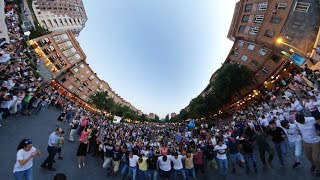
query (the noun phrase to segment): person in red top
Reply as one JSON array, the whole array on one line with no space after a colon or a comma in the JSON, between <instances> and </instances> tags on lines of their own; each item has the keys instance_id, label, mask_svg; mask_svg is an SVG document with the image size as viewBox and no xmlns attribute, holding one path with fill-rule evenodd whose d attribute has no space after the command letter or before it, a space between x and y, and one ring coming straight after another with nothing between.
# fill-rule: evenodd
<instances>
[{"instance_id":1,"label":"person in red top","mask_svg":"<svg viewBox=\"0 0 320 180\"><path fill-rule=\"evenodd\" d=\"M201 149L199 148L198 148L196 153L195 153L193 157L195 170L198 178L199 174L199 169L201 172L201 173L205 174L205 171L203 157L203 153Z\"/></svg>"},{"instance_id":2,"label":"person in red top","mask_svg":"<svg viewBox=\"0 0 320 180\"><path fill-rule=\"evenodd\" d=\"M167 155L168 155L168 148L164 146L166 145L164 144L163 143L161 149L160 147L160 152L162 156Z\"/></svg>"},{"instance_id":3,"label":"person in red top","mask_svg":"<svg viewBox=\"0 0 320 180\"><path fill-rule=\"evenodd\" d=\"M88 120L84 118L81 120L81 122L80 127L77 133L79 135L81 135L82 131L84 130L88 123Z\"/></svg>"}]
</instances>

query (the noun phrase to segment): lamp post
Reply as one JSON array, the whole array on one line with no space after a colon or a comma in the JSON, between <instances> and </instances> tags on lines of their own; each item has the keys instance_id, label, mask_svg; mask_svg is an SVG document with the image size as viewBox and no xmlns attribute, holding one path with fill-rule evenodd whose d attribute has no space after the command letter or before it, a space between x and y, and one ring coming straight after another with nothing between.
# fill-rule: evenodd
<instances>
[{"instance_id":1,"label":"lamp post","mask_svg":"<svg viewBox=\"0 0 320 180\"><path fill-rule=\"evenodd\" d=\"M307 55L307 53L306 52L295 47L285 42L284 41L282 38L278 38L276 41L277 44L282 44L287 46L291 48L290 51L290 52L294 52L294 50L295 50L303 54Z\"/></svg>"}]
</instances>

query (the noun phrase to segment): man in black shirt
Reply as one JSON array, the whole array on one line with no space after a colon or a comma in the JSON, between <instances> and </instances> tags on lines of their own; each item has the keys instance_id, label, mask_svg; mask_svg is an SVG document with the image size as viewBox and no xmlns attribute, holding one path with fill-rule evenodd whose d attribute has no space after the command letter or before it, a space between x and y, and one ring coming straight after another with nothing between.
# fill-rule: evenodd
<instances>
[{"instance_id":1,"label":"man in black shirt","mask_svg":"<svg viewBox=\"0 0 320 180\"><path fill-rule=\"evenodd\" d=\"M274 143L275 149L277 153L280 163L283 168L284 165L283 154L285 155L287 152L287 150L284 137L285 137L285 133L282 128L276 126L276 122L275 120L271 120L269 123L269 125L270 129L267 132L267 134L271 136Z\"/></svg>"},{"instance_id":2,"label":"man in black shirt","mask_svg":"<svg viewBox=\"0 0 320 180\"><path fill-rule=\"evenodd\" d=\"M119 145L117 143L114 148L113 155L113 159L112 163L113 167L113 175L116 175L118 173L120 164L120 161L122 157L122 152Z\"/></svg>"},{"instance_id":3,"label":"man in black shirt","mask_svg":"<svg viewBox=\"0 0 320 180\"><path fill-rule=\"evenodd\" d=\"M242 164L241 165L245 163L244 159L242 155L239 151L239 140L236 139L235 135L231 135L231 137L229 141L228 141L226 145L227 145L230 153L230 158L232 169L232 173L235 173L236 171L236 164L238 163Z\"/></svg>"},{"instance_id":4,"label":"man in black shirt","mask_svg":"<svg viewBox=\"0 0 320 180\"><path fill-rule=\"evenodd\" d=\"M246 167L246 173L249 174L250 172L250 167L252 163L253 168L255 173L257 173L257 163L255 153L253 151L253 144L252 140L248 136L244 136L244 138L240 141L242 152L244 156Z\"/></svg>"}]
</instances>

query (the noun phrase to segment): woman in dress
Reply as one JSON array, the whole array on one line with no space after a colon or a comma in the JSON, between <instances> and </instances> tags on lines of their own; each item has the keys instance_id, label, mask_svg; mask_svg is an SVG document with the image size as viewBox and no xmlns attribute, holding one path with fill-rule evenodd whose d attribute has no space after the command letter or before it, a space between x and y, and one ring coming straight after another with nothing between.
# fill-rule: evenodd
<instances>
[{"instance_id":1,"label":"woman in dress","mask_svg":"<svg viewBox=\"0 0 320 180\"><path fill-rule=\"evenodd\" d=\"M18 150L17 154L17 158L16 163L15 163L13 172L16 180L24 180L22 179L28 180L32 180L33 178L32 168L33 164L33 157L42 155L41 154L40 151L33 147L32 142L30 139L23 139L19 144L17 150Z\"/></svg>"},{"instance_id":2,"label":"woman in dress","mask_svg":"<svg viewBox=\"0 0 320 180\"><path fill-rule=\"evenodd\" d=\"M87 154L88 148L89 147L88 144L89 142L87 137L86 137L82 139L81 138L80 142L77 152L77 154L76 154L78 157L78 167L80 168L85 166L85 162L84 164L85 159L84 159Z\"/></svg>"}]
</instances>

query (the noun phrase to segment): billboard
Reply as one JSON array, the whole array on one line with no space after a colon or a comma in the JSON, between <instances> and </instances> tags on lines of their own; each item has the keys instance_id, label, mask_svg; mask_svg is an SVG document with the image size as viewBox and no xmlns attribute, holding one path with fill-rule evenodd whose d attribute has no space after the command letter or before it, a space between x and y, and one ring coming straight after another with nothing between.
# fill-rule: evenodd
<instances>
[{"instance_id":1,"label":"billboard","mask_svg":"<svg viewBox=\"0 0 320 180\"><path fill-rule=\"evenodd\" d=\"M296 64L300 66L304 63L306 59L301 55L297 53L293 53L293 54L290 59L292 61Z\"/></svg>"}]
</instances>

